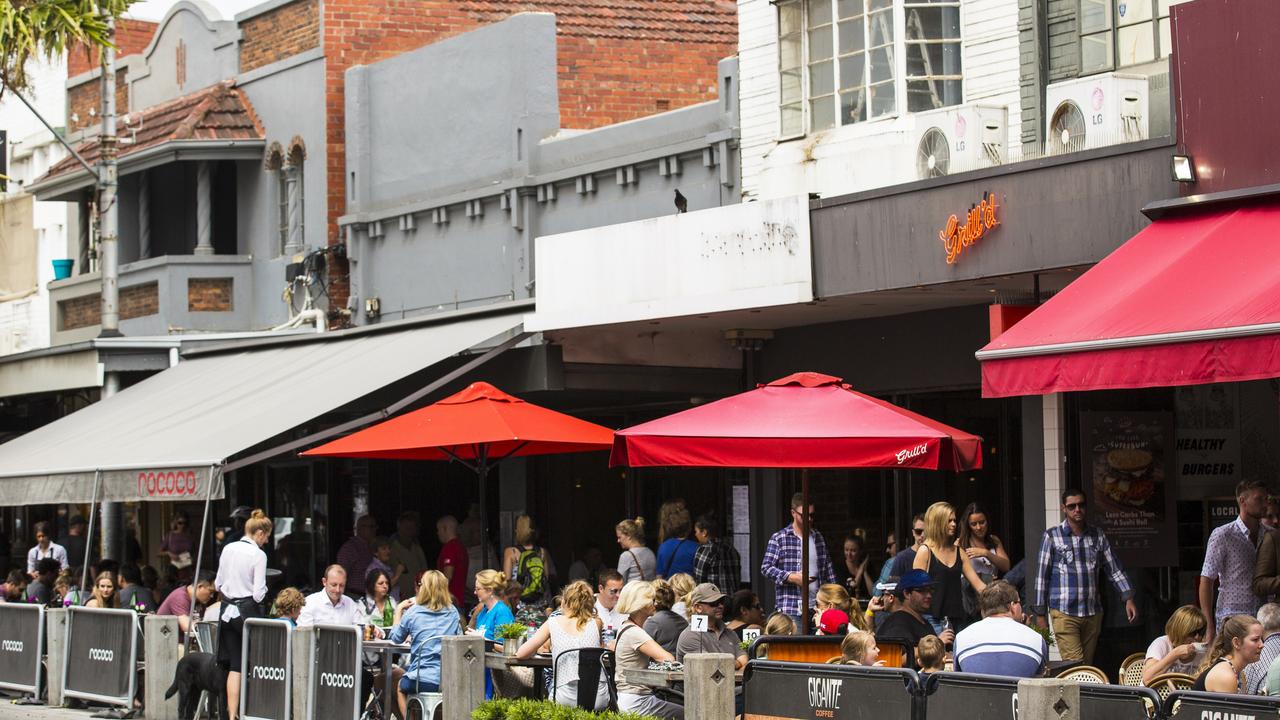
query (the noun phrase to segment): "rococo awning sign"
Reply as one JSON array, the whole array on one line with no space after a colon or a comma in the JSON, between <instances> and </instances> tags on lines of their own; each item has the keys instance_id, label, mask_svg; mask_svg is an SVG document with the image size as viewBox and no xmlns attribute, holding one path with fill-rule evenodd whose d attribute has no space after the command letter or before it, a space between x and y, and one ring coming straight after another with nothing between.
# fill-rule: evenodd
<instances>
[{"instance_id":1,"label":"rococo awning sign","mask_svg":"<svg viewBox=\"0 0 1280 720\"><path fill-rule=\"evenodd\" d=\"M962 252L973 245L1000 224L997 212L995 193L984 192L982 201L971 207L965 216L965 224L961 225L958 217L954 214L950 215L944 227L939 233L939 237L943 244L947 264L955 264Z\"/></svg>"}]
</instances>

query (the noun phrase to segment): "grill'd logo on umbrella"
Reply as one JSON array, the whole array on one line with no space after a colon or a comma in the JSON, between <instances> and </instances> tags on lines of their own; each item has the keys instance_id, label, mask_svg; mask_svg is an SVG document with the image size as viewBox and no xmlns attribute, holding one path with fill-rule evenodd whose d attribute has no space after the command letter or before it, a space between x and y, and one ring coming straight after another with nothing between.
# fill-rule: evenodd
<instances>
[{"instance_id":1,"label":"grill'd logo on umbrella","mask_svg":"<svg viewBox=\"0 0 1280 720\"><path fill-rule=\"evenodd\" d=\"M898 451L895 455L896 460L899 465L903 464L906 460L924 455L928 452L928 444L924 443L911 448Z\"/></svg>"}]
</instances>

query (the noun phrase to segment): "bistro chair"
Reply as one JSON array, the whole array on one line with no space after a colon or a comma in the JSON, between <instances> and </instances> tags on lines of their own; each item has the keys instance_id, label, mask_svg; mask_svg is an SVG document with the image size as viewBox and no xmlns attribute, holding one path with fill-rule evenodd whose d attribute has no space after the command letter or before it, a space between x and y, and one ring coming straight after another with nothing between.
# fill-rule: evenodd
<instances>
[{"instance_id":1,"label":"bistro chair","mask_svg":"<svg viewBox=\"0 0 1280 720\"><path fill-rule=\"evenodd\" d=\"M1078 683L1089 683L1108 684L1108 679L1104 671L1094 666L1080 665L1071 668L1061 673L1057 677L1060 679L1072 680Z\"/></svg>"},{"instance_id":2,"label":"bistro chair","mask_svg":"<svg viewBox=\"0 0 1280 720\"><path fill-rule=\"evenodd\" d=\"M594 711L598 698L600 679L604 679L608 696L607 709L617 711L617 688L614 673L614 657L612 652L602 648L585 647L569 649L556 654L552 662L552 686L549 694L551 700L555 702L558 688L573 680L577 680L576 706L583 710Z\"/></svg>"},{"instance_id":3,"label":"bistro chair","mask_svg":"<svg viewBox=\"0 0 1280 720\"><path fill-rule=\"evenodd\" d=\"M406 711L408 718L415 720L434 720L435 716L443 701L443 693L435 692L420 692L409 696L406 705Z\"/></svg>"},{"instance_id":4,"label":"bistro chair","mask_svg":"<svg viewBox=\"0 0 1280 720\"><path fill-rule=\"evenodd\" d=\"M1124 659L1121 663L1118 676L1122 685L1135 687L1142 686L1142 675L1146 660L1145 653L1134 653Z\"/></svg>"},{"instance_id":5,"label":"bistro chair","mask_svg":"<svg viewBox=\"0 0 1280 720\"><path fill-rule=\"evenodd\" d=\"M1195 678L1181 673L1164 673L1153 678L1146 686L1155 690L1163 701L1173 692L1181 690L1190 690L1195 682Z\"/></svg>"}]
</instances>

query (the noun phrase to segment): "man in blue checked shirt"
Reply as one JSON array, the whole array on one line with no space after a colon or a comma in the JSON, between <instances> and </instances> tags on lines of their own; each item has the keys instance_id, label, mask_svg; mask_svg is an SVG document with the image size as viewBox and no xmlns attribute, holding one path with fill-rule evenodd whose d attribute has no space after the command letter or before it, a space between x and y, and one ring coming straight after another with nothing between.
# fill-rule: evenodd
<instances>
[{"instance_id":1,"label":"man in blue checked shirt","mask_svg":"<svg viewBox=\"0 0 1280 720\"><path fill-rule=\"evenodd\" d=\"M1085 523L1086 499L1082 490L1070 488L1062 492L1062 511L1066 518L1062 524L1046 530L1040 547L1033 586L1033 606L1040 628L1046 627L1046 613L1052 621L1054 633L1062 660L1080 660L1091 665L1102 623L1099 571L1113 582L1125 602L1127 618L1131 624L1138 619L1131 586L1103 531Z\"/></svg>"},{"instance_id":2,"label":"man in blue checked shirt","mask_svg":"<svg viewBox=\"0 0 1280 720\"><path fill-rule=\"evenodd\" d=\"M801 622L802 552L802 536L805 525L802 494L797 493L790 500L792 523L772 535L768 543L761 565L761 573L776 584L776 609L792 617L799 626ZM821 533L811 528L809 534L809 562L808 575L810 579L808 599L812 607L820 584L836 582L829 551ZM807 515L811 518L815 509L810 504Z\"/></svg>"}]
</instances>

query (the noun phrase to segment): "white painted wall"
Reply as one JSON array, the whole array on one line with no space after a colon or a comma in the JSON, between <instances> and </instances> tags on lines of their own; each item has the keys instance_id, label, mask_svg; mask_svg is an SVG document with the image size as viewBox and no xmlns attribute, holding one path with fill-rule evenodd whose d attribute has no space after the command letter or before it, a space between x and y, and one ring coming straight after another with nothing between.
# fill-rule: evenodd
<instances>
[{"instance_id":1,"label":"white painted wall","mask_svg":"<svg viewBox=\"0 0 1280 720\"><path fill-rule=\"evenodd\" d=\"M37 287L0 298L0 356L46 347L50 344L50 304L47 285L53 278L52 259L69 257L69 226L76 210L70 204L57 202L35 202L32 207L34 235L29 241L37 244ZM0 103L0 126L8 131L9 184L6 197L22 194L22 188L44 174L50 166L66 156L66 151L24 104L6 92ZM33 80L32 91L26 95L46 119L57 128L64 124L66 64L60 59L53 62L32 63L30 69Z\"/></svg>"},{"instance_id":2,"label":"white painted wall","mask_svg":"<svg viewBox=\"0 0 1280 720\"><path fill-rule=\"evenodd\" d=\"M964 155L981 147L979 113L978 106L1006 107L1003 136L1006 150L1017 147L1020 127L1017 0L964 0L961 11L965 104L961 107L881 119L832 129L781 143L777 142L779 90L776 7L768 0L739 0L739 37L742 175L743 199L781 197L803 192L828 197L917 180L916 153L919 136L930 127L938 126L953 134L958 127L965 127L969 134L962 145L952 145L952 173L981 166L985 162L978 154ZM964 123L956 123L956 112L967 113Z\"/></svg>"},{"instance_id":3,"label":"white painted wall","mask_svg":"<svg viewBox=\"0 0 1280 720\"><path fill-rule=\"evenodd\" d=\"M540 331L639 321L808 302L813 300L808 200L799 196L772 201L728 206L536 238L535 244L537 281L536 312L525 319L526 330Z\"/></svg>"}]
</instances>

